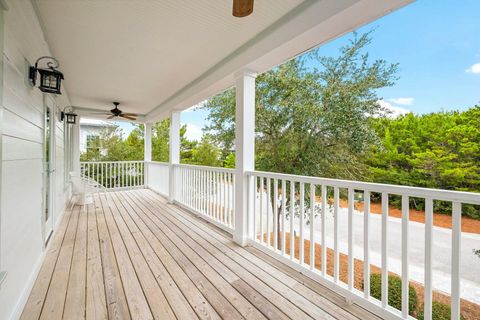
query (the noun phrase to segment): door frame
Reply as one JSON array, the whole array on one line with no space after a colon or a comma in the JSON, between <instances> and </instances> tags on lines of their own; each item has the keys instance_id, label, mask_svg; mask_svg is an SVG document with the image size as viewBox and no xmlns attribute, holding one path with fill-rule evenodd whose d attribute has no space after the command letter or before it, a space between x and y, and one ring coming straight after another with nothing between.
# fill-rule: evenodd
<instances>
[{"instance_id":1,"label":"door frame","mask_svg":"<svg viewBox=\"0 0 480 320\"><path fill-rule=\"evenodd\" d=\"M55 198L55 175L56 165L55 161L56 157L55 129L56 125L56 107L55 100L47 94L43 94L44 125L43 136L43 145L42 149L43 157L43 166L42 211L41 220L42 218L43 240L45 245L47 244L53 232L55 224L55 209L56 203ZM46 159L46 148L47 138L49 143L48 158L49 158L48 165ZM47 137L47 110L49 110L49 134ZM48 219L45 221L45 214L48 210Z\"/></svg>"}]
</instances>

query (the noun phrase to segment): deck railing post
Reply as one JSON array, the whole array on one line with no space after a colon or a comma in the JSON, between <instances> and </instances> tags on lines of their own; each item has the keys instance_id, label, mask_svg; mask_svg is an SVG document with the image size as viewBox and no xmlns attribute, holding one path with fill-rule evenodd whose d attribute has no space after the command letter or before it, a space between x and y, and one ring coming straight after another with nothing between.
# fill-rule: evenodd
<instances>
[{"instance_id":1,"label":"deck railing post","mask_svg":"<svg viewBox=\"0 0 480 320\"><path fill-rule=\"evenodd\" d=\"M175 199L175 170L174 166L180 163L180 112L172 112L170 120L169 142L169 202L172 203Z\"/></svg>"},{"instance_id":2,"label":"deck railing post","mask_svg":"<svg viewBox=\"0 0 480 320\"><path fill-rule=\"evenodd\" d=\"M144 165L143 170L144 178L143 180L145 187L149 187L149 164L152 160L152 124L150 123L145 123L144 126Z\"/></svg>"},{"instance_id":3,"label":"deck railing post","mask_svg":"<svg viewBox=\"0 0 480 320\"><path fill-rule=\"evenodd\" d=\"M256 74L250 71L244 71L236 76L236 107L235 142L236 168L235 172L236 176L235 185L235 215L234 234L233 238L235 242L242 246L247 245L248 235L248 214L252 214L248 208L248 194L249 190L248 181L253 181L246 176L246 171L253 171L255 168L255 82Z\"/></svg>"}]
</instances>

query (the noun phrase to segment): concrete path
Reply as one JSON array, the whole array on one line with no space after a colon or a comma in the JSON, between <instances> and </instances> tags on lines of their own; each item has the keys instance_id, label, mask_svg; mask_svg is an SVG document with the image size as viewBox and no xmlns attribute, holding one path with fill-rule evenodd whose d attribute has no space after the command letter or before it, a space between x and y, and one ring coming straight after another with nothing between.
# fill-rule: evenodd
<instances>
[{"instance_id":1,"label":"concrete path","mask_svg":"<svg viewBox=\"0 0 480 320\"><path fill-rule=\"evenodd\" d=\"M461 250L460 254L461 260L460 270L461 282L461 297L470 301L480 304L480 258L473 253L473 249L480 249L480 234L463 233L461 237ZM433 289L449 294L451 285L451 229L433 227L432 270ZM409 266L410 279L423 284L424 278L424 259L425 229L424 224L418 222L410 221L409 226ZM401 218L389 217L388 226L388 257L389 270L401 276ZM381 267L381 214L371 214L370 225L370 263ZM363 212L354 211L354 257L363 261ZM339 208L339 247L341 253L348 254L348 208ZM326 232L327 246L333 249L333 231L334 227L333 208L330 206L326 218ZM317 242L321 243L321 227L320 216L316 216L315 221L315 238ZM264 214L263 221L264 229L266 224L266 212L269 201L264 193L263 197L262 210ZM305 239L309 239L309 226L305 226ZM296 230L298 231L299 222L297 217L294 221ZM257 212L259 212L260 205L257 197ZM290 230L288 222L286 228Z\"/></svg>"},{"instance_id":2,"label":"concrete path","mask_svg":"<svg viewBox=\"0 0 480 320\"><path fill-rule=\"evenodd\" d=\"M461 280L461 297L480 304L480 257L473 254L473 249L480 249L480 234L462 233L461 244L461 266L460 270ZM446 228L434 227L433 232L432 266L433 270L432 280L434 290L450 293L451 251L451 230ZM424 224L418 222L410 221L409 226L409 253L410 279L422 283L424 278L424 257L425 229ZM388 228L388 242L389 270L401 276L401 218L389 217ZM371 264L381 266L381 215L372 213L370 221L370 254ZM363 261L363 231L364 227L363 218L363 212L354 211L354 257ZM348 254L348 212L347 208L340 208L339 213L339 230L340 252ZM334 223L333 212L329 212L326 217L326 230L327 246L333 249L333 227ZM316 217L315 222L315 238L317 242L321 242L321 228L320 217ZM308 226L305 233L307 239L310 235ZM298 219L295 223L298 227Z\"/></svg>"}]
</instances>

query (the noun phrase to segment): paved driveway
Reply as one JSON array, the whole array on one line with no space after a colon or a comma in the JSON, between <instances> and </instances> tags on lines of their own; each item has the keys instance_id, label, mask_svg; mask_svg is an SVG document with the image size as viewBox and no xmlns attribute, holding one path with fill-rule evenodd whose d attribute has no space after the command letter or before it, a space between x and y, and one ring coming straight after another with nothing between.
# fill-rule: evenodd
<instances>
[{"instance_id":1,"label":"paved driveway","mask_svg":"<svg viewBox=\"0 0 480 320\"><path fill-rule=\"evenodd\" d=\"M480 304L480 257L473 254L473 249L480 249L480 234L462 233L461 240L461 250L460 254L461 260L460 272L461 280L461 297L476 303ZM450 294L451 250L451 230L438 227L433 227L432 267L433 271L432 278L434 289ZM410 221L409 226L409 259L410 279L423 283L424 275L424 237L425 231L424 224ZM401 276L401 218L389 217L388 246L389 270ZM371 264L381 266L381 214L371 214L370 235L370 254ZM354 211L354 257L363 260L363 212ZM348 210L340 207L339 214L339 248L342 253L348 254L348 239L347 220ZM333 209L329 208L326 218L326 238L328 247L333 248ZM321 243L321 231L320 216L315 218L315 238L317 242ZM262 208L265 214L267 206L267 198L264 192ZM305 238L309 240L309 226L305 227ZM298 230L298 219L295 219L295 229ZM259 201L257 201L257 210L259 210ZM264 215L264 227L266 217ZM289 230L289 224L286 229Z\"/></svg>"},{"instance_id":2,"label":"paved driveway","mask_svg":"<svg viewBox=\"0 0 480 320\"><path fill-rule=\"evenodd\" d=\"M461 244L461 297L480 304L480 257L473 254L473 249L480 249L480 234L462 233ZM434 226L433 231L432 251L433 283L434 289L449 293L450 289L451 253L451 230ZM409 225L409 256L410 278L423 284L424 274L424 237L425 231L424 224L411 221ZM389 270L401 275L401 219L389 216L388 229L388 242ZM371 263L381 267L381 215L372 213L370 223ZM354 211L354 257L363 260L363 212ZM347 218L348 210L341 208L339 214L339 228L340 252L348 254L348 241ZM328 247L333 248L333 212L326 215L327 226L326 231ZM318 216L315 220L315 240L321 242L321 231L320 219ZM308 227L305 235L309 236Z\"/></svg>"}]
</instances>

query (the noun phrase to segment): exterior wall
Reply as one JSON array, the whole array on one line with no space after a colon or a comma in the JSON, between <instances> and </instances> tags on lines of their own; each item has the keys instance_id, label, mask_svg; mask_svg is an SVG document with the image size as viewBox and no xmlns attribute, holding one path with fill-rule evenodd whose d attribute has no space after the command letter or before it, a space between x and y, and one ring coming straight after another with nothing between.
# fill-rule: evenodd
<instances>
[{"instance_id":1,"label":"exterior wall","mask_svg":"<svg viewBox=\"0 0 480 320\"><path fill-rule=\"evenodd\" d=\"M38 57L51 54L47 45L38 19L31 2L26 0L8 0L7 4L8 10L3 12L4 19L3 65L3 114L1 144L1 169L0 270L6 270L8 274L0 288L0 319L16 319L20 314L30 291L44 256L45 251L42 216L43 198L44 161L43 157L44 101L53 106L64 106L68 104L66 94L56 97L52 95L44 95L37 89L29 86L27 80L28 61L32 65ZM51 117L57 120L54 123L55 142L52 146L55 151L55 171L52 176L54 207L52 211L54 230L62 215L69 195L64 163L65 159L64 124L60 122L54 109Z\"/></svg>"},{"instance_id":2,"label":"exterior wall","mask_svg":"<svg viewBox=\"0 0 480 320\"><path fill-rule=\"evenodd\" d=\"M80 152L82 153L86 151L87 149L87 136L92 135L96 136L100 136L101 128L97 127L94 127L86 125L81 125L80 128Z\"/></svg>"},{"instance_id":3,"label":"exterior wall","mask_svg":"<svg viewBox=\"0 0 480 320\"><path fill-rule=\"evenodd\" d=\"M87 136L91 135L100 137L102 131L106 129L107 127L96 126L88 125L82 125L84 124L80 125L80 153L86 152L87 148Z\"/></svg>"}]
</instances>

